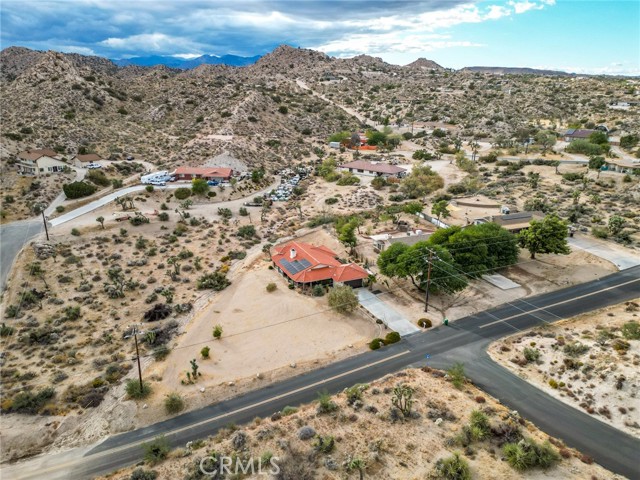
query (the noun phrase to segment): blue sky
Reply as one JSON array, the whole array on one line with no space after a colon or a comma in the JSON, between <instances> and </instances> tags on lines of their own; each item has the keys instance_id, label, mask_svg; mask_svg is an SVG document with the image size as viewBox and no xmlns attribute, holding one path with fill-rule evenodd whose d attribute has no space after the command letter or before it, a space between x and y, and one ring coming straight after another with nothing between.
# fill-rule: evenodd
<instances>
[{"instance_id":1,"label":"blue sky","mask_svg":"<svg viewBox=\"0 0 640 480\"><path fill-rule=\"evenodd\" d=\"M248 56L267 53L281 43L320 50L334 56L347 57L362 54L378 56L391 63L406 64L421 56L432 59L446 67L457 68L474 65L549 68L585 73L640 75L640 0L481 0L385 0L312 1L254 0L221 1L210 0L3 0L0 6L1 47L18 45L41 50L49 49L115 58L150 55L173 55L187 58L204 54L222 55L227 53Z\"/></svg>"}]
</instances>

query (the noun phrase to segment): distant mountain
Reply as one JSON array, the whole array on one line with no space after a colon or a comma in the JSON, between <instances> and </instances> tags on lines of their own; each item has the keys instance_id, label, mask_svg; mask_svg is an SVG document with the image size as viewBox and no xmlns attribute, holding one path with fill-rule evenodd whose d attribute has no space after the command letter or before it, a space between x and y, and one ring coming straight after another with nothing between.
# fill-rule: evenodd
<instances>
[{"instance_id":1,"label":"distant mountain","mask_svg":"<svg viewBox=\"0 0 640 480\"><path fill-rule=\"evenodd\" d=\"M258 61L261 57L259 56L245 57L233 55L213 56L215 55L204 55L190 59L185 59L171 56L151 55L150 56L136 57L125 59L114 59L113 62L119 66L128 66L132 65L143 66L149 66L164 65L171 68L186 69L190 69L204 64L219 65L219 64L239 67L251 65Z\"/></svg>"},{"instance_id":2,"label":"distant mountain","mask_svg":"<svg viewBox=\"0 0 640 480\"><path fill-rule=\"evenodd\" d=\"M523 67L495 67L474 66L470 67L463 67L460 71L464 72L466 71L471 72L484 73L497 74L538 75L563 76L575 76L575 74L562 71L538 69Z\"/></svg>"},{"instance_id":3,"label":"distant mountain","mask_svg":"<svg viewBox=\"0 0 640 480\"><path fill-rule=\"evenodd\" d=\"M422 57L409 64L405 65L405 68L415 69L430 70L445 70L442 66L432 60L431 60Z\"/></svg>"}]
</instances>

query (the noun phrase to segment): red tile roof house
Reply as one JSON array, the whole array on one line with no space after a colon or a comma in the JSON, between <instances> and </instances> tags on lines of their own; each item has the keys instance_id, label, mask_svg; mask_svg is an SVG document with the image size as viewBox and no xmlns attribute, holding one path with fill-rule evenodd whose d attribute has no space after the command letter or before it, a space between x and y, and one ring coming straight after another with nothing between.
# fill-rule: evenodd
<instances>
[{"instance_id":1,"label":"red tile roof house","mask_svg":"<svg viewBox=\"0 0 640 480\"><path fill-rule=\"evenodd\" d=\"M195 178L202 178L207 180L228 181L231 177L233 173L233 170L229 168L213 167L178 167L172 174L178 180L191 180Z\"/></svg>"},{"instance_id":2,"label":"red tile roof house","mask_svg":"<svg viewBox=\"0 0 640 480\"><path fill-rule=\"evenodd\" d=\"M38 150L28 150L18 153L17 158L17 169L19 174L26 175L36 175L59 172L63 172L68 166L66 163L58 159L58 153L51 149L40 149Z\"/></svg>"},{"instance_id":3,"label":"red tile roof house","mask_svg":"<svg viewBox=\"0 0 640 480\"><path fill-rule=\"evenodd\" d=\"M339 283L354 287L361 287L369 273L357 264L342 264L337 258L337 254L325 246L316 246L306 243L292 241L284 244L275 246L271 257L275 267L279 273L286 277L297 286L312 286L317 284L328 285Z\"/></svg>"},{"instance_id":4,"label":"red tile roof house","mask_svg":"<svg viewBox=\"0 0 640 480\"><path fill-rule=\"evenodd\" d=\"M374 163L361 160L357 160L339 166L339 170L348 171L356 175L375 176L392 177L396 177L400 178L406 174L406 169L393 165L382 163Z\"/></svg>"}]
</instances>

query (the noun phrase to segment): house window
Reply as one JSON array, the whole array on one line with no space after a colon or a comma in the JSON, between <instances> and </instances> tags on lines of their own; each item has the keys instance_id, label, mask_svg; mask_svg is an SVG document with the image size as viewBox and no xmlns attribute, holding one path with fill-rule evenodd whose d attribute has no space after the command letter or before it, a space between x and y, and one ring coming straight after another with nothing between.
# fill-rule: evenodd
<instances>
[{"instance_id":1,"label":"house window","mask_svg":"<svg viewBox=\"0 0 640 480\"><path fill-rule=\"evenodd\" d=\"M40 168L39 170L40 172L44 172L44 168Z\"/></svg>"},{"instance_id":2,"label":"house window","mask_svg":"<svg viewBox=\"0 0 640 480\"><path fill-rule=\"evenodd\" d=\"M364 173L364 170L362 169L358 169L357 172L360 173Z\"/></svg>"}]
</instances>

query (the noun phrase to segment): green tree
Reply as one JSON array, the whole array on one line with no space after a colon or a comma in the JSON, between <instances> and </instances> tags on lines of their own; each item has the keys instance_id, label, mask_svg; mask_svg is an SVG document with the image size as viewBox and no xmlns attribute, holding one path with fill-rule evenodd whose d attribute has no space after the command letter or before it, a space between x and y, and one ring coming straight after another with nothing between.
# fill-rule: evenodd
<instances>
[{"instance_id":1,"label":"green tree","mask_svg":"<svg viewBox=\"0 0 640 480\"><path fill-rule=\"evenodd\" d=\"M346 314L353 312L358 307L359 303L358 299L352 288L346 285L337 285L330 289L328 295L328 302L329 306L339 313Z\"/></svg>"},{"instance_id":2,"label":"green tree","mask_svg":"<svg viewBox=\"0 0 640 480\"><path fill-rule=\"evenodd\" d=\"M340 227L338 231L339 235L339 241L350 248L352 252L357 244L356 228L360 225L356 219L351 219L345 224Z\"/></svg>"},{"instance_id":3,"label":"green tree","mask_svg":"<svg viewBox=\"0 0 640 480\"><path fill-rule=\"evenodd\" d=\"M444 186L444 181L438 173L432 170L430 166L415 166L412 170L411 174L403 179L401 183L400 189L408 198L415 199L423 197Z\"/></svg>"},{"instance_id":4,"label":"green tree","mask_svg":"<svg viewBox=\"0 0 640 480\"><path fill-rule=\"evenodd\" d=\"M608 222L608 226L609 232L614 236L618 236L623 229L626 222L623 217L616 215L610 217Z\"/></svg>"},{"instance_id":5,"label":"green tree","mask_svg":"<svg viewBox=\"0 0 640 480\"><path fill-rule=\"evenodd\" d=\"M589 135L588 139L590 143L598 145L608 145L608 139L607 134L601 131L595 131Z\"/></svg>"},{"instance_id":6,"label":"green tree","mask_svg":"<svg viewBox=\"0 0 640 480\"><path fill-rule=\"evenodd\" d=\"M351 135L349 131L343 131L332 134L328 139L328 142L337 142L341 143L346 141L349 140L349 139Z\"/></svg>"},{"instance_id":7,"label":"green tree","mask_svg":"<svg viewBox=\"0 0 640 480\"><path fill-rule=\"evenodd\" d=\"M427 241L417 243L410 247L402 244L394 244L378 256L378 263L381 273L390 277L408 278L416 288L425 291L427 287L427 280L430 255L432 260L431 279L429 290L432 293L446 292L451 293L462 290L467 287L467 281L463 274L455 268L453 257L446 249L437 245L432 247Z\"/></svg>"},{"instance_id":8,"label":"green tree","mask_svg":"<svg viewBox=\"0 0 640 480\"><path fill-rule=\"evenodd\" d=\"M201 196L205 196L208 192L210 188L206 180L202 178L194 178L192 181L192 190L193 194Z\"/></svg>"},{"instance_id":9,"label":"green tree","mask_svg":"<svg viewBox=\"0 0 640 480\"><path fill-rule=\"evenodd\" d=\"M557 140L556 136L552 132L546 131L541 131L536 134L535 139L538 144L542 147L542 153L544 154L555 144Z\"/></svg>"},{"instance_id":10,"label":"green tree","mask_svg":"<svg viewBox=\"0 0 640 480\"><path fill-rule=\"evenodd\" d=\"M105 228L104 226L104 222L105 220L103 216L100 216L96 218L96 222L100 223L100 224L103 230Z\"/></svg>"},{"instance_id":11,"label":"green tree","mask_svg":"<svg viewBox=\"0 0 640 480\"><path fill-rule=\"evenodd\" d=\"M631 149L636 146L639 142L640 141L640 137L636 134L629 134L631 135L622 136L620 139L620 146L625 149Z\"/></svg>"},{"instance_id":12,"label":"green tree","mask_svg":"<svg viewBox=\"0 0 640 480\"><path fill-rule=\"evenodd\" d=\"M366 132L367 142L368 144L374 146L384 146L387 141L387 135L383 132L376 130L369 130Z\"/></svg>"},{"instance_id":13,"label":"green tree","mask_svg":"<svg viewBox=\"0 0 640 480\"><path fill-rule=\"evenodd\" d=\"M571 250L567 242L568 231L566 222L562 221L556 214L549 214L542 221L532 220L528 228L520 232L519 237L521 246L529 250L531 259L535 259L535 255L539 253L546 254L550 253L557 254L569 254Z\"/></svg>"},{"instance_id":14,"label":"green tree","mask_svg":"<svg viewBox=\"0 0 640 480\"><path fill-rule=\"evenodd\" d=\"M598 170L603 166L605 165L605 161L604 157L600 156L591 156L588 163L588 168L594 170Z\"/></svg>"},{"instance_id":15,"label":"green tree","mask_svg":"<svg viewBox=\"0 0 640 480\"><path fill-rule=\"evenodd\" d=\"M537 189L539 184L540 178L540 174L536 172L529 172L528 177L528 182L532 189Z\"/></svg>"},{"instance_id":16,"label":"green tree","mask_svg":"<svg viewBox=\"0 0 640 480\"><path fill-rule=\"evenodd\" d=\"M446 249L451 253L458 271L463 271L468 277L477 277L508 266L513 264L517 261L519 252L518 238L505 229L494 223L490 222L478 225L471 225L463 229L457 226L437 230L428 240L429 245L438 245Z\"/></svg>"},{"instance_id":17,"label":"green tree","mask_svg":"<svg viewBox=\"0 0 640 480\"><path fill-rule=\"evenodd\" d=\"M441 217L447 218L451 215L448 209L448 201L444 200L441 200L433 204L431 211L432 215L437 215L438 222Z\"/></svg>"}]
</instances>

